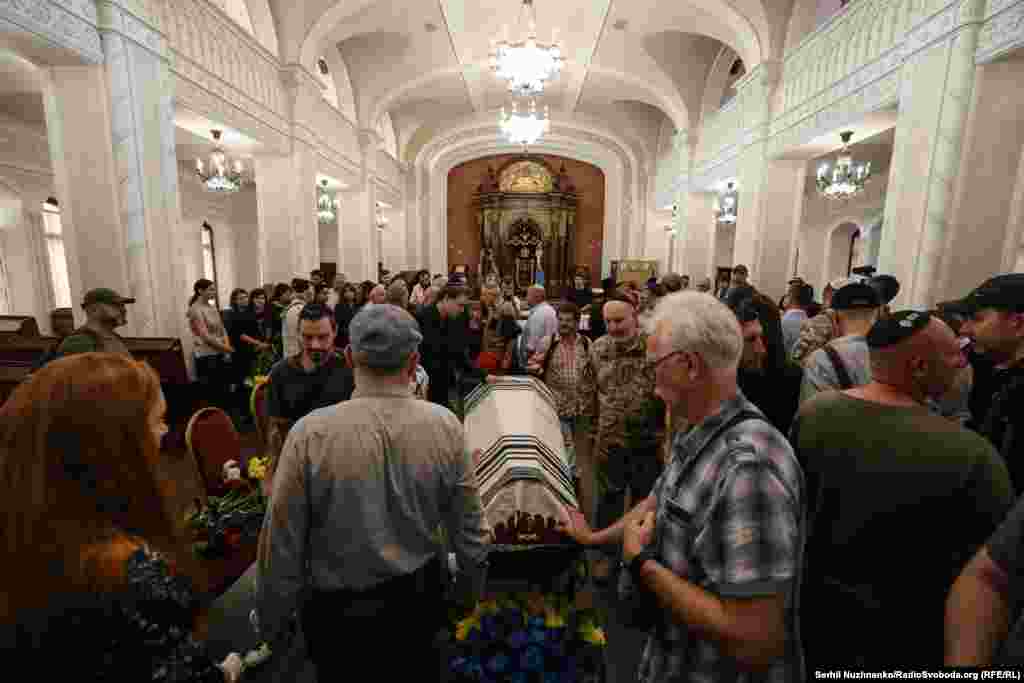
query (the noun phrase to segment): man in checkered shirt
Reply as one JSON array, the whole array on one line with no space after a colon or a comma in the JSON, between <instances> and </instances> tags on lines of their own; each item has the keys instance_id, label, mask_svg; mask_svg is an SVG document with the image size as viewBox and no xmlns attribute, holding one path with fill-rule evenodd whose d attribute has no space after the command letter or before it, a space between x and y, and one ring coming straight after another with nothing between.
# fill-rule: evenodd
<instances>
[{"instance_id":1,"label":"man in checkered shirt","mask_svg":"<svg viewBox=\"0 0 1024 683\"><path fill-rule=\"evenodd\" d=\"M736 374L743 344L738 321L728 308L707 293L685 292L665 297L656 308L646 353L656 369L656 394L695 427L674 436L672 458L648 497L612 526L595 533L575 510L562 530L585 546L622 542L626 581L650 609L652 625L637 679L642 683L726 681L800 681L804 679L803 655L797 627L797 609L805 531L803 474L788 442L738 390Z\"/></svg>"}]
</instances>

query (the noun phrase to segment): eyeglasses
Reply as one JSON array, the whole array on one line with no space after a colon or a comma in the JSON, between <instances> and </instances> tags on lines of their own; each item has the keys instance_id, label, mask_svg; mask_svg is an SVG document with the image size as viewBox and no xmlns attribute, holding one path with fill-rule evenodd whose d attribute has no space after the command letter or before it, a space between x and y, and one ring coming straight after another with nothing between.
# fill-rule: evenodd
<instances>
[{"instance_id":1,"label":"eyeglasses","mask_svg":"<svg viewBox=\"0 0 1024 683\"><path fill-rule=\"evenodd\" d=\"M652 362L652 369L656 369L660 365L666 360L674 356L681 354L686 352L680 350L676 350L663 355L661 357L648 362Z\"/></svg>"}]
</instances>

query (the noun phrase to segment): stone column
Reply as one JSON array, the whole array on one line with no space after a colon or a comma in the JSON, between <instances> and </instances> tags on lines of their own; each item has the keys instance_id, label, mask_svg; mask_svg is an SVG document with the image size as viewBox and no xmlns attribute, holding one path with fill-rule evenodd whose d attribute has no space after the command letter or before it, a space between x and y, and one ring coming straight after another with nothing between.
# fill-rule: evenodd
<instances>
[{"instance_id":1,"label":"stone column","mask_svg":"<svg viewBox=\"0 0 1024 683\"><path fill-rule=\"evenodd\" d=\"M378 236L375 224L375 195L372 183L364 183L362 187L341 193L342 207L340 215L341 226L341 236L339 240L339 269L344 263L344 271L351 281L377 280L376 256Z\"/></svg>"},{"instance_id":2,"label":"stone column","mask_svg":"<svg viewBox=\"0 0 1024 683\"><path fill-rule=\"evenodd\" d=\"M716 219L714 213L715 197L713 193L703 192L701 193L688 193L686 201L685 228L679 262L680 273L691 276L691 284L694 288L701 278L714 276L713 252L716 228Z\"/></svg>"},{"instance_id":3,"label":"stone column","mask_svg":"<svg viewBox=\"0 0 1024 683\"><path fill-rule=\"evenodd\" d=\"M101 67L57 67L48 69L44 94L48 132L61 208L72 296L77 301L91 287L110 286L138 300L129 313L125 336L180 336L187 347L191 343L184 316L189 287L181 275L185 254L180 231L180 200L178 191L173 118L173 82L163 37L138 10L119 0L97 1L97 16L105 62ZM84 320L80 309L75 311L77 323Z\"/></svg>"},{"instance_id":4,"label":"stone column","mask_svg":"<svg viewBox=\"0 0 1024 683\"><path fill-rule=\"evenodd\" d=\"M805 197L807 164L803 161L771 161L766 164L766 169L758 230L758 252L753 268L757 273L757 288L777 300L785 293L795 261ZM740 221L744 206L740 205Z\"/></svg>"},{"instance_id":5,"label":"stone column","mask_svg":"<svg viewBox=\"0 0 1024 683\"><path fill-rule=\"evenodd\" d=\"M303 141L294 138L292 154L284 156L258 156L255 162L261 255L261 276L267 282L289 282L293 277L306 276L312 270L319 267L319 224L316 214L316 171L314 150Z\"/></svg>"},{"instance_id":6,"label":"stone column","mask_svg":"<svg viewBox=\"0 0 1024 683\"><path fill-rule=\"evenodd\" d=\"M129 285L126 244L118 193L118 171L114 161L110 105L103 66L50 67L45 73L44 98L48 138L60 213L75 322L81 324L85 322L84 312L74 303L80 303L86 291L99 287L109 287L129 296ZM134 306L128 323L134 328L136 310ZM83 102L93 103L90 107L79 106Z\"/></svg>"},{"instance_id":7,"label":"stone column","mask_svg":"<svg viewBox=\"0 0 1024 683\"><path fill-rule=\"evenodd\" d=\"M878 266L880 272L894 275L901 283L901 292L892 305L897 308L926 307L935 304L939 295L937 286L947 245L950 211L961 163L965 124L975 79L975 55L984 1L965 0L954 17L958 26L948 37L913 54L904 66L901 76L900 113L896 128L895 142L885 209L885 229L882 234ZM911 49L917 48L916 41L911 41Z\"/></svg>"}]
</instances>

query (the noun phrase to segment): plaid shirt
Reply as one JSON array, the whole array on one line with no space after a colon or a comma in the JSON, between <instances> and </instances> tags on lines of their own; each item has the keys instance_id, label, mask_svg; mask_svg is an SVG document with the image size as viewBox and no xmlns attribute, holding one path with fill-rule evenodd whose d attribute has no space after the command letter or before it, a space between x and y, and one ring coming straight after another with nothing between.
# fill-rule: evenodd
<instances>
[{"instance_id":1,"label":"plaid shirt","mask_svg":"<svg viewBox=\"0 0 1024 683\"><path fill-rule=\"evenodd\" d=\"M767 422L751 418L734 426L712 443L708 442L717 430L743 410L761 412L740 394L724 405L721 412L673 438L672 459L652 490L657 502L654 543L658 544L660 562L680 577L725 600L786 595L787 654L772 664L768 670L759 674L744 673L722 653L714 641L692 634L666 611L663 622L650 634L640 665L638 680L642 683L711 682L801 682L803 663L796 622L798 595L805 532L802 471L786 438Z\"/></svg>"},{"instance_id":2,"label":"plaid shirt","mask_svg":"<svg viewBox=\"0 0 1024 683\"><path fill-rule=\"evenodd\" d=\"M579 389L582 370L586 363L588 348L581 334L575 333L575 344L569 344L560 338L550 360L548 368L542 379L555 396L556 409L560 418L578 417L584 413L584 398ZM539 372L543 372L543 360L554 338L548 336L541 343L532 360L536 365Z\"/></svg>"}]
</instances>

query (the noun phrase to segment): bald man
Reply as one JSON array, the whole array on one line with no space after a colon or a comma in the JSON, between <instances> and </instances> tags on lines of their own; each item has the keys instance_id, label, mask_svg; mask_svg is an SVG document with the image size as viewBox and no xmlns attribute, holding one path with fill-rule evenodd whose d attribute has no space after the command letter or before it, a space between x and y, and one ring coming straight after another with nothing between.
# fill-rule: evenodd
<instances>
[{"instance_id":1,"label":"bald man","mask_svg":"<svg viewBox=\"0 0 1024 683\"><path fill-rule=\"evenodd\" d=\"M368 299L368 303L377 304L382 304L386 303L386 289L384 285L377 284L370 292Z\"/></svg>"},{"instance_id":2,"label":"bald man","mask_svg":"<svg viewBox=\"0 0 1024 683\"><path fill-rule=\"evenodd\" d=\"M875 323L867 335L873 381L841 392L822 392L800 407L789 437L805 472L810 514L806 555L807 567L801 630L806 636L807 670L828 669L832 665L889 668L896 666L941 666L943 659L944 598L961 568L1003 519L1014 497L1008 471L997 452L985 439L930 411L925 403L948 393L965 361L954 333L945 323L922 312L904 311ZM837 637L834 618L841 613L844 631L858 635L850 638Z\"/></svg>"},{"instance_id":3,"label":"bald man","mask_svg":"<svg viewBox=\"0 0 1024 683\"><path fill-rule=\"evenodd\" d=\"M388 287L386 291L386 302L399 307L403 309L407 309L409 304L409 291L406 282L400 278L396 278Z\"/></svg>"}]
</instances>

